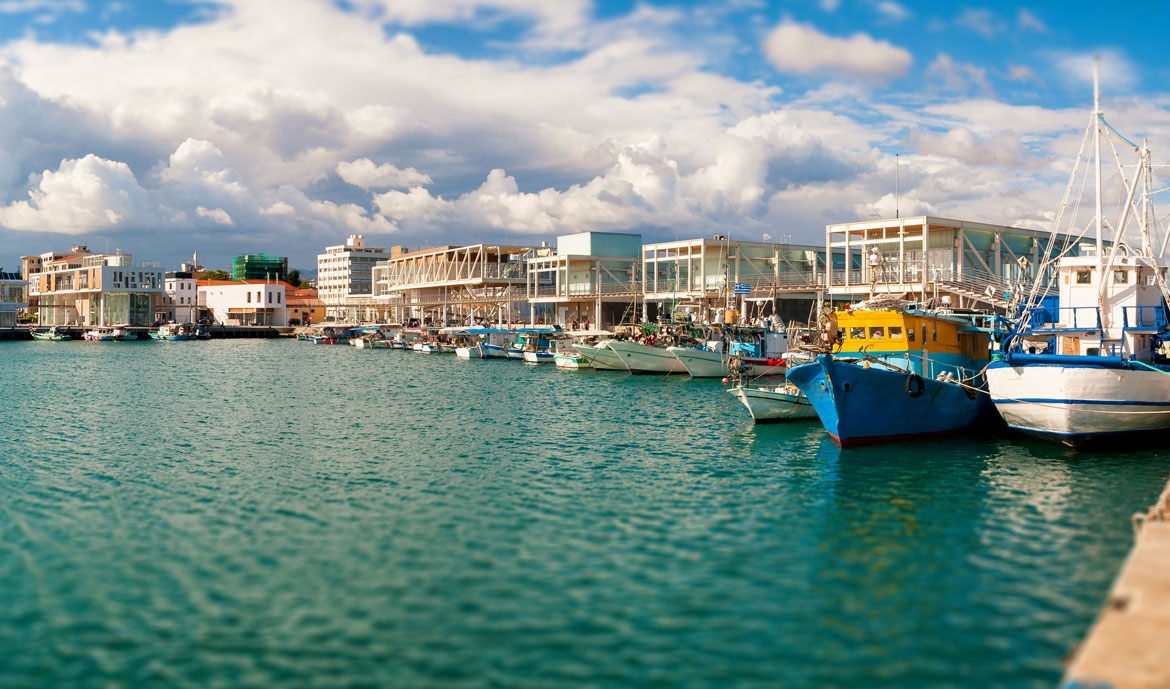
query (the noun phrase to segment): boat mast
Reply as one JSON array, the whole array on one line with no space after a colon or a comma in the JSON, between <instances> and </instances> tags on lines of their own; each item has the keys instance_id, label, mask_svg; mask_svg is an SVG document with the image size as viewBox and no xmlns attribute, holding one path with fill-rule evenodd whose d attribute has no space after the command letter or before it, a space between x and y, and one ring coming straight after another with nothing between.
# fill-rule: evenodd
<instances>
[{"instance_id":1,"label":"boat mast","mask_svg":"<svg viewBox=\"0 0 1170 689\"><path fill-rule=\"evenodd\" d=\"M1097 275L1102 284L1106 281L1102 273L1103 243L1102 179L1100 140L1100 133L1102 113L1100 108L1099 89L1100 57L1095 57L1093 65L1094 97L1094 117L1096 121L1094 128L1095 199L1096 225L1096 249Z\"/></svg>"}]
</instances>

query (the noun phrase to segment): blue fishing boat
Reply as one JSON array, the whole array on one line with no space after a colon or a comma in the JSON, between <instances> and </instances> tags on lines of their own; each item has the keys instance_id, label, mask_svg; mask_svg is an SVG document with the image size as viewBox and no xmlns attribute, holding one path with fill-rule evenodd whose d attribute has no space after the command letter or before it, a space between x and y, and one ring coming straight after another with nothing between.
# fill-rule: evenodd
<instances>
[{"instance_id":1,"label":"blue fishing boat","mask_svg":"<svg viewBox=\"0 0 1170 689\"><path fill-rule=\"evenodd\" d=\"M871 300L825 318L825 347L812 362L789 368L786 379L806 396L834 442L846 447L946 434L975 426L988 418L992 408L982 372L989 358L989 329L982 323L991 319L977 314L956 314L948 309L924 310L898 300Z\"/></svg>"}]
</instances>

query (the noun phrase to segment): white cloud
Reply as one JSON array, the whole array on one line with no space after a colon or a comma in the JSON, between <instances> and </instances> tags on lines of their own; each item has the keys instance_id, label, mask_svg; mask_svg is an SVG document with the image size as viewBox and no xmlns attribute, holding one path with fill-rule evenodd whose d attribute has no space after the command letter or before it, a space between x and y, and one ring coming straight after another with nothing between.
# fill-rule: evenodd
<instances>
[{"instance_id":1,"label":"white cloud","mask_svg":"<svg viewBox=\"0 0 1170 689\"><path fill-rule=\"evenodd\" d=\"M1100 69L1102 92L1132 89L1138 81L1137 71L1128 58L1116 49L1103 49L1085 53L1057 52L1050 55L1053 65L1066 83L1081 88L1085 88L1090 95L1093 76L1093 61L1100 58Z\"/></svg>"},{"instance_id":2,"label":"white cloud","mask_svg":"<svg viewBox=\"0 0 1170 689\"><path fill-rule=\"evenodd\" d=\"M81 0L0 0L0 15L7 14L17 14L39 12L47 13L51 15L58 15L66 12L81 13L86 12L86 4Z\"/></svg>"},{"instance_id":3,"label":"white cloud","mask_svg":"<svg viewBox=\"0 0 1170 689\"><path fill-rule=\"evenodd\" d=\"M765 46L770 61L779 71L805 73L827 72L867 79L887 80L905 74L912 62L910 52L861 33L855 34L847 39L836 38L822 33L812 26L785 21L766 37Z\"/></svg>"},{"instance_id":4,"label":"white cloud","mask_svg":"<svg viewBox=\"0 0 1170 689\"><path fill-rule=\"evenodd\" d=\"M830 13L835 13L840 6L840 0L818 0L818 6L824 11Z\"/></svg>"},{"instance_id":5,"label":"white cloud","mask_svg":"<svg viewBox=\"0 0 1170 689\"><path fill-rule=\"evenodd\" d=\"M968 91L971 86L984 93L990 93L992 89L986 75L986 69L971 64L955 62L949 55L940 53L928 67L926 71L926 78L941 83L942 87L948 90L964 92Z\"/></svg>"},{"instance_id":6,"label":"white cloud","mask_svg":"<svg viewBox=\"0 0 1170 689\"><path fill-rule=\"evenodd\" d=\"M876 8L879 14L888 19L897 22L901 22L910 18L912 14L906 7L899 3L888 0L884 0L877 4Z\"/></svg>"},{"instance_id":7,"label":"white cloud","mask_svg":"<svg viewBox=\"0 0 1170 689\"><path fill-rule=\"evenodd\" d=\"M963 10L955 20L955 24L968 29L988 40L994 39L1002 28L1002 23L992 12L982 9L967 8Z\"/></svg>"},{"instance_id":8,"label":"white cloud","mask_svg":"<svg viewBox=\"0 0 1170 689\"><path fill-rule=\"evenodd\" d=\"M98 228L142 222L146 203L146 194L126 164L101 158L91 154L79 159L63 160L56 171L46 170L30 181L34 184L27 201L17 201L0 210L0 225L14 230L52 232L76 235L86 233Z\"/></svg>"},{"instance_id":9,"label":"white cloud","mask_svg":"<svg viewBox=\"0 0 1170 689\"><path fill-rule=\"evenodd\" d=\"M1026 9L1020 8L1018 12L1017 19L1018 26L1022 29L1029 30L1041 33L1048 33L1049 29L1045 23L1034 14Z\"/></svg>"},{"instance_id":10,"label":"white cloud","mask_svg":"<svg viewBox=\"0 0 1170 689\"><path fill-rule=\"evenodd\" d=\"M955 159L971 165L989 165L1012 166L1019 165L1027 150L1018 136L1011 132L1001 132L989 140L981 140L970 130L964 127L956 127L936 137L918 130L913 131L908 140L911 146L919 153L926 155L935 155Z\"/></svg>"},{"instance_id":11,"label":"white cloud","mask_svg":"<svg viewBox=\"0 0 1170 689\"><path fill-rule=\"evenodd\" d=\"M217 224L224 225L232 225L233 223L231 216L227 212L222 209L208 209L199 205L196 209L196 213L198 217L206 218Z\"/></svg>"},{"instance_id":12,"label":"white cloud","mask_svg":"<svg viewBox=\"0 0 1170 689\"><path fill-rule=\"evenodd\" d=\"M402 170L389 163L375 165L369 158L362 158L356 161L339 163L337 167L337 173L346 182L364 189L379 188L407 188L415 186L428 185L434 183L430 176L420 172L413 167Z\"/></svg>"},{"instance_id":13,"label":"white cloud","mask_svg":"<svg viewBox=\"0 0 1170 689\"><path fill-rule=\"evenodd\" d=\"M1036 75L1029 67L1022 65L1008 65L1007 78L1013 81L1023 82L1038 81Z\"/></svg>"}]
</instances>

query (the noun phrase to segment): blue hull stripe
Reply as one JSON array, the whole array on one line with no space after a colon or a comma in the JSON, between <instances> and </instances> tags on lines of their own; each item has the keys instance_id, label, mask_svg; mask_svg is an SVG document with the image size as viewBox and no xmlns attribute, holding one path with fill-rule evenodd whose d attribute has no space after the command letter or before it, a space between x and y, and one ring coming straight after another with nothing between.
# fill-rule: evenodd
<instances>
[{"instance_id":1,"label":"blue hull stripe","mask_svg":"<svg viewBox=\"0 0 1170 689\"><path fill-rule=\"evenodd\" d=\"M1166 401L1107 400L1080 400L1037 398L1024 398L1020 399L993 399L995 405L1026 403L1062 405L1091 405L1114 406L1134 406L1165 407L1170 411L1170 400Z\"/></svg>"}]
</instances>

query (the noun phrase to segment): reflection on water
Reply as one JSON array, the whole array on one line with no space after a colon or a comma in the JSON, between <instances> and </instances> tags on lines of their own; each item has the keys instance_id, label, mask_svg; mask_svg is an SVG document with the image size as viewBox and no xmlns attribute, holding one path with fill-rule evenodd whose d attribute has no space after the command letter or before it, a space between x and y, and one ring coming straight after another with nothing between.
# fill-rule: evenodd
<instances>
[{"instance_id":1,"label":"reflection on water","mask_svg":"<svg viewBox=\"0 0 1170 689\"><path fill-rule=\"evenodd\" d=\"M11 651L0 665L0 686L213 685L815 687L1054 686L1062 659L1085 631L1129 543L1129 515L1156 497L1167 469L1155 450L1073 454L1007 437L931 441L840 451L815 423L757 426L717 382L642 377L289 342L217 341L126 345L5 343L0 374L9 412L0 469L0 646Z\"/></svg>"}]
</instances>

